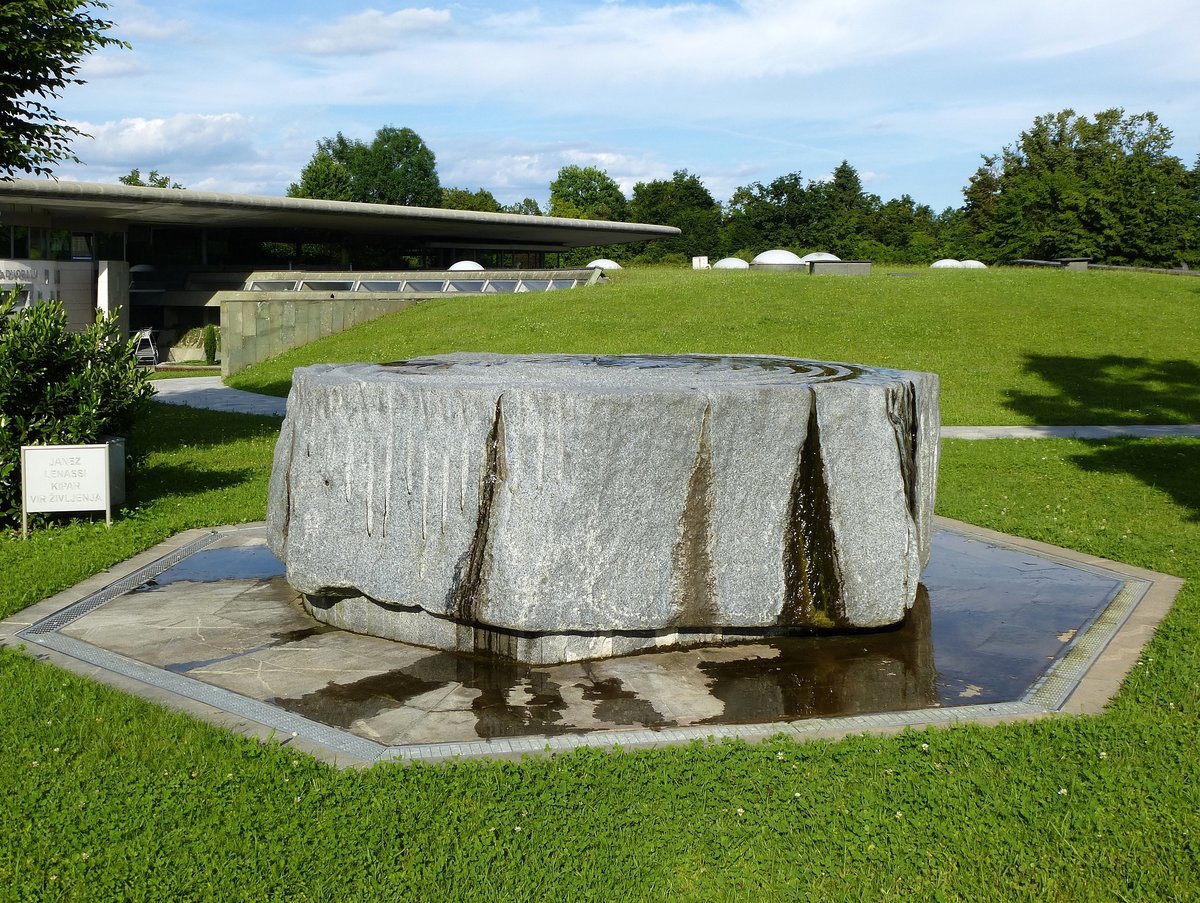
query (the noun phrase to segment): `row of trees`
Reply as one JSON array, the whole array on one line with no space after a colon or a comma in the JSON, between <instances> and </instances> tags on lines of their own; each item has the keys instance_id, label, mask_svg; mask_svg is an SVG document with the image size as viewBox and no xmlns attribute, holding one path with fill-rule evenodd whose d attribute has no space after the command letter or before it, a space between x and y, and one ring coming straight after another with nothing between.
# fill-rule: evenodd
<instances>
[{"instance_id":1,"label":"row of trees","mask_svg":"<svg viewBox=\"0 0 1200 903\"><path fill-rule=\"evenodd\" d=\"M549 186L549 216L669 224L682 230L680 236L646 244L580 249L573 257L611 256L624 262L684 262L697 255L750 257L767 248L829 251L843 258L922 264L940 257L974 258L993 263L1025 258L1086 257L1106 263L1167 266L1200 265L1200 158L1191 170L1169 152L1173 136L1152 112L1130 115L1113 108L1090 119L1068 110L1040 117L1011 145L984 159L964 190L965 205L936 212L907 195L886 201L864 189L856 169L844 160L827 179L805 179L799 171L737 188L726 205L719 204L697 176L679 169L670 178L636 183L629 198L606 172L595 167L565 166ZM318 142L317 152L288 192L292 196L540 215L543 211L531 197L505 207L486 189L443 188L439 185L434 154L412 129L381 128L370 144L338 136Z\"/></svg>"}]
</instances>

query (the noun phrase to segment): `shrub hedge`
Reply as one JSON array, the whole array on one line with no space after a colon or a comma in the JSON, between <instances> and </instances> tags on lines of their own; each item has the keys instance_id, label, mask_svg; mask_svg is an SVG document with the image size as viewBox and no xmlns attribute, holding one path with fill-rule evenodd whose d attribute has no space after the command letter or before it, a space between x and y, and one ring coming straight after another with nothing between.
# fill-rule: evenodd
<instances>
[{"instance_id":1,"label":"shrub hedge","mask_svg":"<svg viewBox=\"0 0 1200 903\"><path fill-rule=\"evenodd\" d=\"M0 299L0 526L19 522L21 506L20 489L20 447L28 444L93 444L106 435L126 435L136 420L145 413L154 390L147 373L138 367L133 341L123 339L115 316L100 314L84 332L69 332L65 310L58 302L44 302L21 308L18 294L17 290Z\"/></svg>"}]
</instances>

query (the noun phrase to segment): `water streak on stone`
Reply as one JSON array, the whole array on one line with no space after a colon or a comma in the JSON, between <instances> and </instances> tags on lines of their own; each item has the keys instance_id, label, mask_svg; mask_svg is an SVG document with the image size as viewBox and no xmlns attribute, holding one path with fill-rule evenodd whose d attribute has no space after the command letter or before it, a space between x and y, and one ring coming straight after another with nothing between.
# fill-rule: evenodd
<instances>
[{"instance_id":1,"label":"water streak on stone","mask_svg":"<svg viewBox=\"0 0 1200 903\"><path fill-rule=\"evenodd\" d=\"M785 598L778 624L814 624L820 626L837 626L845 621L842 609L841 578L837 563L832 532L828 489L822 456L816 396L813 392L806 436L801 450L790 497L788 526L785 532L784 556Z\"/></svg>"},{"instance_id":2,"label":"water streak on stone","mask_svg":"<svg viewBox=\"0 0 1200 903\"><path fill-rule=\"evenodd\" d=\"M497 488L507 477L504 444L502 397L497 399L491 432L487 440L484 455L485 462L480 484L478 513L472 542L459 566L456 583L452 591L452 609L461 621L480 621L486 601L483 597L488 563L487 548L489 537L492 508Z\"/></svg>"},{"instance_id":3,"label":"water streak on stone","mask_svg":"<svg viewBox=\"0 0 1200 903\"><path fill-rule=\"evenodd\" d=\"M713 503L713 476L712 445L710 431L711 403L703 412L695 459L688 484L686 498L681 518L681 534L672 554L676 601L679 606L677 625L684 627L710 626L717 622L714 594L714 570L711 543L711 523Z\"/></svg>"},{"instance_id":4,"label":"water streak on stone","mask_svg":"<svg viewBox=\"0 0 1200 903\"><path fill-rule=\"evenodd\" d=\"M911 517L915 520L917 516L917 465L918 419L916 400L916 389L912 382L906 382L903 387L895 392L888 393L888 415L895 431L901 478L905 490L908 509Z\"/></svg>"}]
</instances>

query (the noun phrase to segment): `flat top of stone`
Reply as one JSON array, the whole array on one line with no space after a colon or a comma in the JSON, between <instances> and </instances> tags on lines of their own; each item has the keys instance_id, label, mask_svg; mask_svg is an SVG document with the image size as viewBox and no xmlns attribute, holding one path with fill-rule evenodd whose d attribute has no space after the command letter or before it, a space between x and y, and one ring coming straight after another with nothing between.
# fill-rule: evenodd
<instances>
[{"instance_id":1,"label":"flat top of stone","mask_svg":"<svg viewBox=\"0 0 1200 903\"><path fill-rule=\"evenodd\" d=\"M908 378L904 371L844 363L775 356L691 354L667 355L638 354L620 355L598 355L457 353L404 360L386 364L317 365L306 369L323 381L360 380L414 384L426 381L442 386L476 389L542 388L573 391L604 390L658 391L680 389L807 386L820 383L854 381L881 384Z\"/></svg>"}]
</instances>

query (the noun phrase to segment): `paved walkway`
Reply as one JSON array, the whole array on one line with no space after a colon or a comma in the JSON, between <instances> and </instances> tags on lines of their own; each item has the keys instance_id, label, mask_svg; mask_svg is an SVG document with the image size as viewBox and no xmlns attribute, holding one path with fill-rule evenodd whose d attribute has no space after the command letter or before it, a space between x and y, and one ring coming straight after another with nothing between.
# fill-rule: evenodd
<instances>
[{"instance_id":1,"label":"paved walkway","mask_svg":"<svg viewBox=\"0 0 1200 903\"><path fill-rule=\"evenodd\" d=\"M230 412L276 416L283 417L286 410L286 399L234 389L224 385L218 375L155 380L156 400L172 404Z\"/></svg>"},{"instance_id":2,"label":"paved walkway","mask_svg":"<svg viewBox=\"0 0 1200 903\"><path fill-rule=\"evenodd\" d=\"M1100 439L1120 436L1146 438L1173 436L1200 438L1200 424L1183 425L1129 425L1107 426L1085 425L1049 426L942 426L941 438L976 440L1006 438L1061 438Z\"/></svg>"},{"instance_id":3,"label":"paved walkway","mask_svg":"<svg viewBox=\"0 0 1200 903\"><path fill-rule=\"evenodd\" d=\"M286 410L286 399L242 391L225 386L217 375L158 380L154 382L157 392L156 399L163 402L220 411L266 415L282 417ZM1144 438L1148 437L1177 436L1200 438L1200 424L1185 425L1063 426L943 426L940 433L943 438L975 440L1005 438L1070 438L1091 439L1124 436Z\"/></svg>"}]
</instances>

